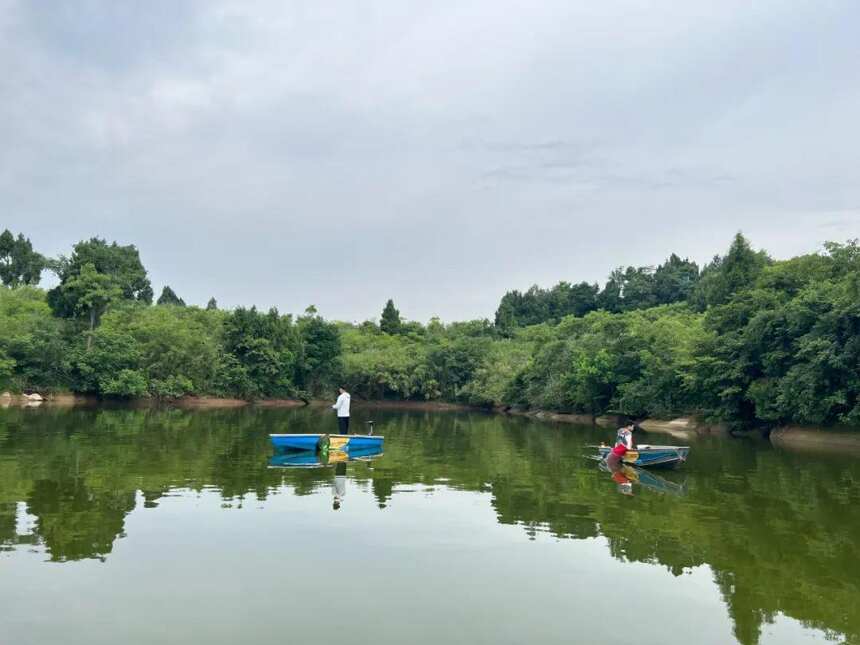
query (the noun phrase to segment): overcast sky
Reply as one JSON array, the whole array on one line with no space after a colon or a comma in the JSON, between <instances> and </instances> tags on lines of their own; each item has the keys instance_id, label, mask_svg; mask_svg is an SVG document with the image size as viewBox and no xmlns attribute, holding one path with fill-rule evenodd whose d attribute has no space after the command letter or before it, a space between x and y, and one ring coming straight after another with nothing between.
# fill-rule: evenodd
<instances>
[{"instance_id":1,"label":"overcast sky","mask_svg":"<svg viewBox=\"0 0 860 645\"><path fill-rule=\"evenodd\" d=\"M377 316L389 296L409 319L491 317L505 290L566 281L602 281L614 266L656 264L673 251L702 262L725 249L738 229L777 258L818 249L821 242L860 236L860 6L857 0L593 0L525 1L489 0L340 2L132 0L0 1L0 227L27 234L44 254L68 253L75 241L95 235L138 247L157 293L165 283L191 303L203 304L213 295L223 307L252 304L298 313L313 302L325 317L354 321Z\"/></svg>"}]
</instances>

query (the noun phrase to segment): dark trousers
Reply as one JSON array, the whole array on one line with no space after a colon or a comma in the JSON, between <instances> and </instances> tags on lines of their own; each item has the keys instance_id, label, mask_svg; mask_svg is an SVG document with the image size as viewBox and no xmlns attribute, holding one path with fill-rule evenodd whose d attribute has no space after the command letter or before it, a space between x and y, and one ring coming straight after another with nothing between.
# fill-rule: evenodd
<instances>
[{"instance_id":1,"label":"dark trousers","mask_svg":"<svg viewBox=\"0 0 860 645\"><path fill-rule=\"evenodd\" d=\"M350 417L338 417L339 434L345 435L349 434L349 425Z\"/></svg>"}]
</instances>

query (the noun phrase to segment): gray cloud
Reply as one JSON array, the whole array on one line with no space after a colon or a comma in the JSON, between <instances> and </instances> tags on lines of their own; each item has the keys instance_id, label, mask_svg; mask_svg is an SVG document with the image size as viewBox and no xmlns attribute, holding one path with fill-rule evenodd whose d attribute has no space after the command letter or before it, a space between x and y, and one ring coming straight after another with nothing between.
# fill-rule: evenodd
<instances>
[{"instance_id":1,"label":"gray cloud","mask_svg":"<svg viewBox=\"0 0 860 645\"><path fill-rule=\"evenodd\" d=\"M212 294L224 305L253 304L295 312L314 302L324 315L349 320L375 316L389 296L409 318L490 316L505 289L564 280L601 280L617 264L655 264L673 251L704 261L723 249L738 228L778 257L813 250L824 240L857 237L860 153L860 48L856 36L860 7L850 0L723 2L546 1L537 5L503 1L326 3L163 0L138 4L101 1L40 3L0 0L0 226L23 231L46 253L67 252L74 241L94 234L137 244L157 286L168 283L187 300L203 304Z\"/></svg>"}]
</instances>

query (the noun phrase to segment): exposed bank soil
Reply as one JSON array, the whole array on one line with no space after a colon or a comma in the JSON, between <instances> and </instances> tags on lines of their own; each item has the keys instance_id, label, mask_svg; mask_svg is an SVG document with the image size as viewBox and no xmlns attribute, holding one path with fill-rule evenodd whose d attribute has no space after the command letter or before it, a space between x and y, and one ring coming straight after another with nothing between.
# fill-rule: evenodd
<instances>
[{"instance_id":1,"label":"exposed bank soil","mask_svg":"<svg viewBox=\"0 0 860 645\"><path fill-rule=\"evenodd\" d=\"M521 410L513 408L497 407L493 411L516 416L522 416L546 421L577 424L582 425L591 425L595 423L595 419L590 415L558 413L541 410Z\"/></svg>"},{"instance_id":2,"label":"exposed bank soil","mask_svg":"<svg viewBox=\"0 0 860 645\"><path fill-rule=\"evenodd\" d=\"M293 399L259 399L253 400L219 397L202 397L186 396L186 397L161 402L165 405L189 409L226 409L244 407L275 408L325 407L332 403L325 401ZM143 398L144 403L151 400Z\"/></svg>"},{"instance_id":3,"label":"exposed bank soil","mask_svg":"<svg viewBox=\"0 0 860 645\"><path fill-rule=\"evenodd\" d=\"M211 409L236 408L248 405L249 401L241 399L212 397L184 397L169 402L169 405L185 409Z\"/></svg>"},{"instance_id":4,"label":"exposed bank soil","mask_svg":"<svg viewBox=\"0 0 860 645\"><path fill-rule=\"evenodd\" d=\"M36 407L44 405L59 407L70 407L94 405L98 403L97 397L78 395L67 393L44 394L40 399L33 399L25 394L11 394L7 392L3 392L0 396L0 407L20 406L27 407Z\"/></svg>"},{"instance_id":5,"label":"exposed bank soil","mask_svg":"<svg viewBox=\"0 0 860 645\"><path fill-rule=\"evenodd\" d=\"M708 423L702 420L691 417L681 417L670 420L647 419L638 424L647 432L665 433L678 438L691 438L706 435L729 436L729 428L723 424Z\"/></svg>"},{"instance_id":6,"label":"exposed bank soil","mask_svg":"<svg viewBox=\"0 0 860 645\"><path fill-rule=\"evenodd\" d=\"M641 428L647 432L667 434L682 439L688 439L704 435L728 435L728 430L726 426L719 424L711 424L692 417L682 417L670 420L647 419L638 423ZM519 416L524 416L550 422L571 423L581 425L594 425L607 428L618 428L629 421L625 417L614 415L594 416L583 414L558 413L541 410L520 410L509 408L500 407L494 409L497 412Z\"/></svg>"},{"instance_id":7,"label":"exposed bank soil","mask_svg":"<svg viewBox=\"0 0 860 645\"><path fill-rule=\"evenodd\" d=\"M860 456L860 431L854 430L848 430L808 428L797 426L787 426L773 430L770 435L771 442L776 446L790 450L809 452L816 452L838 454L849 454L855 456Z\"/></svg>"},{"instance_id":8,"label":"exposed bank soil","mask_svg":"<svg viewBox=\"0 0 860 645\"><path fill-rule=\"evenodd\" d=\"M97 397L91 396L78 395L70 393L60 393L49 395L44 403L54 406L70 407L90 405L94 405L98 403Z\"/></svg>"},{"instance_id":9,"label":"exposed bank soil","mask_svg":"<svg viewBox=\"0 0 860 645\"><path fill-rule=\"evenodd\" d=\"M196 399L189 398L177 400L176 404L188 407L236 407L240 405L251 405L256 407L273 408L294 408L306 406L316 408L328 408L333 404L333 400L263 399L248 402L234 399ZM359 400L353 397L351 404L353 409L364 409L430 411L436 412L449 411L477 411L485 409L465 405L431 401L379 401Z\"/></svg>"},{"instance_id":10,"label":"exposed bank soil","mask_svg":"<svg viewBox=\"0 0 860 645\"><path fill-rule=\"evenodd\" d=\"M267 408L296 408L308 405L315 405L319 402L310 402L298 399L270 399L248 400L232 398L208 397L193 397L189 396L167 402L168 405L187 409L227 409L248 406Z\"/></svg>"},{"instance_id":11,"label":"exposed bank soil","mask_svg":"<svg viewBox=\"0 0 860 645\"><path fill-rule=\"evenodd\" d=\"M358 408L372 409L395 410L430 411L436 412L445 411L453 412L458 411L487 411L487 408L480 408L472 406L433 401L382 401L360 400L352 399L352 406Z\"/></svg>"},{"instance_id":12,"label":"exposed bank soil","mask_svg":"<svg viewBox=\"0 0 860 645\"><path fill-rule=\"evenodd\" d=\"M777 447L796 451L847 454L860 457L860 430L847 428L815 428L795 426L787 426L773 430L770 434L770 441ZM638 424L645 432L667 434L678 439L686 441L705 436L730 437L727 425L710 423L694 417L681 417L669 420L645 419ZM558 413L539 410L520 410L499 407L496 412L533 418L545 421L614 428L618 427L627 422L626 418L618 416L602 416L594 418L588 415Z\"/></svg>"},{"instance_id":13,"label":"exposed bank soil","mask_svg":"<svg viewBox=\"0 0 860 645\"><path fill-rule=\"evenodd\" d=\"M333 401L324 400L276 399L264 399L249 401L239 399L208 397L187 397L168 403L179 407L195 409L232 408L244 406L250 406L266 408L296 408L300 407L327 408L331 406ZM428 411L436 412L451 411L485 411L485 408L478 408L466 405L432 401L378 401L360 400L353 398L351 403L353 408L364 409Z\"/></svg>"},{"instance_id":14,"label":"exposed bank soil","mask_svg":"<svg viewBox=\"0 0 860 645\"><path fill-rule=\"evenodd\" d=\"M121 403L135 408L144 408L157 405L164 405L185 409L230 409L248 406L267 408L297 408L302 407L327 408L334 402L326 400L273 399L247 400L234 398L199 396L188 396L179 399L169 400L162 400L147 398L129 400ZM381 409L437 412L452 411L486 411L486 409L459 404L433 401L371 401L352 399L352 407L362 409ZM5 393L0 396L0 405L9 406L29 406L42 405L67 407L103 404L109 405L121 402L113 400L101 400L97 397L68 394L45 395L42 401L31 401L24 395L14 395Z\"/></svg>"},{"instance_id":15,"label":"exposed bank soil","mask_svg":"<svg viewBox=\"0 0 860 645\"><path fill-rule=\"evenodd\" d=\"M256 407L275 408L290 408L303 407L308 404L304 401L296 399L263 399L250 403Z\"/></svg>"}]
</instances>

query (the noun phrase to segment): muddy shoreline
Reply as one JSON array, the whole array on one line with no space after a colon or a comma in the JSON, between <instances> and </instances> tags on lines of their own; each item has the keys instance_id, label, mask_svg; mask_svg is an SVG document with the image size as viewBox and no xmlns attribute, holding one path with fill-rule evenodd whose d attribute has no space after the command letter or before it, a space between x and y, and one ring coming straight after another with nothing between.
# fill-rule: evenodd
<instances>
[{"instance_id":1,"label":"muddy shoreline","mask_svg":"<svg viewBox=\"0 0 860 645\"><path fill-rule=\"evenodd\" d=\"M126 400L102 399L96 396L67 393L45 394L39 399L31 399L27 394L12 394L5 392L0 395L0 407L16 406L37 407L42 406L59 407L122 406L137 408L160 406L187 409L231 409L249 406L267 408L329 407L333 401L324 400L284 399L262 399L252 400L233 398L201 396L188 396L177 399L163 400L152 398L143 398ZM352 399L352 407L358 409L380 409L426 411L438 412L443 411L461 412L470 411L490 411L487 409L461 404L433 401L378 401Z\"/></svg>"},{"instance_id":2,"label":"muddy shoreline","mask_svg":"<svg viewBox=\"0 0 860 645\"><path fill-rule=\"evenodd\" d=\"M774 430L770 434L770 442L778 448L797 452L811 452L831 454L849 455L860 458L860 433L857 429L839 428L813 428L798 426L786 426Z\"/></svg>"},{"instance_id":3,"label":"muddy shoreline","mask_svg":"<svg viewBox=\"0 0 860 645\"><path fill-rule=\"evenodd\" d=\"M773 429L768 435L771 442L777 448L799 452L850 455L860 457L860 428L830 427L783 426ZM676 439L687 442L710 436L728 438L732 436L726 424L712 423L693 417L681 417L667 420L655 419L646 419L637 424L647 433L666 434ZM614 428L622 425L628 420L619 416L601 416L593 418L589 415L550 412L541 410L519 410L499 407L494 412L537 419L543 421Z\"/></svg>"}]
</instances>

